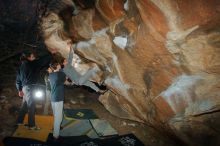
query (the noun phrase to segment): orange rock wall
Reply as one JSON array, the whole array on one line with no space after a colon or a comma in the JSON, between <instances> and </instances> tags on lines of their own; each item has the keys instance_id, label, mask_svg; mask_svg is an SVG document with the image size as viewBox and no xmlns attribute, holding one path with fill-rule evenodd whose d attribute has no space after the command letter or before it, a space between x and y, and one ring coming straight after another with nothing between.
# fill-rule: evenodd
<instances>
[{"instance_id":1,"label":"orange rock wall","mask_svg":"<svg viewBox=\"0 0 220 146\"><path fill-rule=\"evenodd\" d=\"M100 72L94 80L108 88L108 92L98 98L113 115L155 125L164 126L175 131L178 127L175 122L176 117L186 118L208 112L218 110L220 104L219 95L220 80L219 76L220 68L220 54L219 50L220 38L219 28L220 12L220 2L216 0L207 1L205 0L179 0L175 1L169 0L165 1L157 0L130 0L126 1L120 0L96 0L93 8L83 9L78 4L77 7L79 13L75 16L68 18L56 17L58 23L49 24L55 29L48 30L46 26L49 15L42 21L43 31L49 33L51 37L45 37L45 42L49 48L55 48L67 58L69 50L66 44L70 40L77 45L77 49L76 54L99 66ZM55 36L60 38L59 34L64 34L68 39L49 39ZM188 142L189 137L183 139ZM56 43L60 45L52 45Z\"/></svg>"}]
</instances>

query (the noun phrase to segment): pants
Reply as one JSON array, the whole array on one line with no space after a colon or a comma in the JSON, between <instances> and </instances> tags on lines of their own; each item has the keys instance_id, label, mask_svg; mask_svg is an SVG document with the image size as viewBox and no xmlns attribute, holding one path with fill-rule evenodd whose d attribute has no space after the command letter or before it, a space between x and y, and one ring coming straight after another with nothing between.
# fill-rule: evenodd
<instances>
[{"instance_id":1,"label":"pants","mask_svg":"<svg viewBox=\"0 0 220 146\"><path fill-rule=\"evenodd\" d=\"M53 112L54 118L53 134L54 137L58 137L60 132L60 127L63 117L63 101L58 101L60 102L51 102Z\"/></svg>"},{"instance_id":2,"label":"pants","mask_svg":"<svg viewBox=\"0 0 220 146\"><path fill-rule=\"evenodd\" d=\"M50 103L51 93L51 91L50 90L46 90L45 102L44 107L44 115L48 115L48 111Z\"/></svg>"},{"instance_id":3,"label":"pants","mask_svg":"<svg viewBox=\"0 0 220 146\"><path fill-rule=\"evenodd\" d=\"M77 85L83 85L87 86L91 88L97 92L100 90L93 82L89 81L89 78L94 75L94 74L97 70L97 68L94 68L87 71L84 75L80 75L75 69L75 68L68 64L63 70L66 75Z\"/></svg>"},{"instance_id":4,"label":"pants","mask_svg":"<svg viewBox=\"0 0 220 146\"><path fill-rule=\"evenodd\" d=\"M17 119L17 123L23 123L24 118L26 113L28 113L28 124L30 127L35 126L35 103L34 99L32 95L32 87L31 85L27 85L22 88L22 90L24 94L22 103L21 108L19 112L18 118Z\"/></svg>"}]
</instances>

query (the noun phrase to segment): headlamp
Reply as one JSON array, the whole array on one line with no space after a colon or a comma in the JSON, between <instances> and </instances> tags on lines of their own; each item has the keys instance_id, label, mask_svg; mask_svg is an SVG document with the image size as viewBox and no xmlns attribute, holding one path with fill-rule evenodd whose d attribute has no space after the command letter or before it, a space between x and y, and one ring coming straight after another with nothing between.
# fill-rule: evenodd
<instances>
[{"instance_id":1,"label":"headlamp","mask_svg":"<svg viewBox=\"0 0 220 146\"><path fill-rule=\"evenodd\" d=\"M34 96L38 99L42 99L43 97L43 91L39 90L37 90L36 92L35 90Z\"/></svg>"},{"instance_id":2,"label":"headlamp","mask_svg":"<svg viewBox=\"0 0 220 146\"><path fill-rule=\"evenodd\" d=\"M33 90L32 89L32 94L34 98L34 99L39 100L43 100L45 96L45 89L46 91L45 85L35 84Z\"/></svg>"}]
</instances>

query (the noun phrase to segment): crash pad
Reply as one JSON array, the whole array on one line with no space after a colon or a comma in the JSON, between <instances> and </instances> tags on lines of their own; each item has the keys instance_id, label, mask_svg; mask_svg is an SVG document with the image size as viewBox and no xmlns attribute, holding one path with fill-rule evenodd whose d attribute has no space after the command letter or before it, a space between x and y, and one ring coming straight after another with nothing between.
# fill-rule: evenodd
<instances>
[{"instance_id":1,"label":"crash pad","mask_svg":"<svg viewBox=\"0 0 220 146\"><path fill-rule=\"evenodd\" d=\"M15 132L14 131L13 137L15 137L28 138L42 141L46 141L49 133L52 131L53 123L53 116L36 115L35 118L36 125L42 129L35 131L31 130L30 131L27 127L19 125ZM26 123L28 123L28 118L26 114L24 121Z\"/></svg>"},{"instance_id":2,"label":"crash pad","mask_svg":"<svg viewBox=\"0 0 220 146\"><path fill-rule=\"evenodd\" d=\"M91 138L97 138L99 137L92 127L89 120L69 120L63 119L61 126L62 124L62 130L60 131L60 135L63 136L77 136L86 135Z\"/></svg>"},{"instance_id":3,"label":"crash pad","mask_svg":"<svg viewBox=\"0 0 220 146\"><path fill-rule=\"evenodd\" d=\"M86 135L91 138L97 138L106 137L118 134L116 130L105 120L97 119L92 119L86 120L88 119L82 120L71 120L63 119L62 124L62 130L60 131L60 135L63 136L77 136Z\"/></svg>"},{"instance_id":4,"label":"crash pad","mask_svg":"<svg viewBox=\"0 0 220 146\"><path fill-rule=\"evenodd\" d=\"M43 142L41 141L28 138L8 137L6 137L3 141L5 145L6 146L16 146L14 145L21 146L144 146L144 145L136 136L132 134L128 134L119 136L114 136L109 138L99 139L101 138L92 139L86 136L77 136L59 137L61 138L57 141L53 141L52 137L52 133L50 133L46 142Z\"/></svg>"},{"instance_id":5,"label":"crash pad","mask_svg":"<svg viewBox=\"0 0 220 146\"><path fill-rule=\"evenodd\" d=\"M68 120L81 119L97 119L98 117L92 109L64 109L64 118Z\"/></svg>"},{"instance_id":6,"label":"crash pad","mask_svg":"<svg viewBox=\"0 0 220 146\"><path fill-rule=\"evenodd\" d=\"M78 143L80 143L87 140L90 140L90 138L84 135L80 136L64 136L66 137L60 136L60 137L58 141L54 143L53 136L53 134L51 133L48 135L47 144L46 146L73 146Z\"/></svg>"},{"instance_id":7,"label":"crash pad","mask_svg":"<svg viewBox=\"0 0 220 146\"><path fill-rule=\"evenodd\" d=\"M4 146L47 146L47 143L42 141L37 140L28 138L14 137L5 137L3 140Z\"/></svg>"},{"instance_id":8,"label":"crash pad","mask_svg":"<svg viewBox=\"0 0 220 146\"><path fill-rule=\"evenodd\" d=\"M116 130L112 127L108 121L100 119L91 119L90 122L93 128L100 138L101 137L105 137L109 136L116 135L118 134Z\"/></svg>"},{"instance_id":9,"label":"crash pad","mask_svg":"<svg viewBox=\"0 0 220 146\"><path fill-rule=\"evenodd\" d=\"M89 139L82 142L80 142L76 144L73 145L76 146L144 146L144 145L135 135L131 134L125 134L127 135L115 136L109 138L99 139L101 138L95 139Z\"/></svg>"}]
</instances>

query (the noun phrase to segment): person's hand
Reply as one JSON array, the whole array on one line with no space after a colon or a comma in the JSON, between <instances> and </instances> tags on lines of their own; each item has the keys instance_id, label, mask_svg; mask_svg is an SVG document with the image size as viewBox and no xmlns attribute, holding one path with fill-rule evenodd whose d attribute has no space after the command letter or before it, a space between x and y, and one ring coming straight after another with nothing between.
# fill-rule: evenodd
<instances>
[{"instance_id":1,"label":"person's hand","mask_svg":"<svg viewBox=\"0 0 220 146\"><path fill-rule=\"evenodd\" d=\"M66 80L64 83L64 85L71 85L71 82L70 82Z\"/></svg>"},{"instance_id":2,"label":"person's hand","mask_svg":"<svg viewBox=\"0 0 220 146\"><path fill-rule=\"evenodd\" d=\"M23 97L24 95L23 91L19 91L18 93L19 97Z\"/></svg>"},{"instance_id":3,"label":"person's hand","mask_svg":"<svg viewBox=\"0 0 220 146\"><path fill-rule=\"evenodd\" d=\"M70 80L67 76L66 79L64 83L66 85L73 85L73 82L71 80L71 78Z\"/></svg>"},{"instance_id":4,"label":"person's hand","mask_svg":"<svg viewBox=\"0 0 220 146\"><path fill-rule=\"evenodd\" d=\"M52 73L53 71L51 67L50 66L47 70L48 73Z\"/></svg>"},{"instance_id":5,"label":"person's hand","mask_svg":"<svg viewBox=\"0 0 220 146\"><path fill-rule=\"evenodd\" d=\"M63 64L65 67L68 63L67 59L64 59Z\"/></svg>"}]
</instances>

